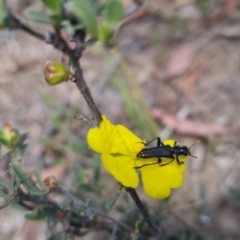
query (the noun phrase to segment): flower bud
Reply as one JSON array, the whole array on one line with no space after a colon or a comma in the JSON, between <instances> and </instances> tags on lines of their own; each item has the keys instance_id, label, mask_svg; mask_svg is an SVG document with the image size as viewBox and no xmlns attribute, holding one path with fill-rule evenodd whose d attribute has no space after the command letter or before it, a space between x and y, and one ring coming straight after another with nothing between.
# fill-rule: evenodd
<instances>
[{"instance_id":1,"label":"flower bud","mask_svg":"<svg viewBox=\"0 0 240 240\"><path fill-rule=\"evenodd\" d=\"M19 136L19 132L15 129L13 127L10 123L7 123L1 131L0 129L0 143L4 145L9 148L12 148L17 142Z\"/></svg>"},{"instance_id":2,"label":"flower bud","mask_svg":"<svg viewBox=\"0 0 240 240\"><path fill-rule=\"evenodd\" d=\"M68 80L70 73L68 69L62 64L57 62L52 61L48 61L50 62L47 62L43 71L45 78L46 82L51 86L56 85Z\"/></svg>"},{"instance_id":3,"label":"flower bud","mask_svg":"<svg viewBox=\"0 0 240 240\"><path fill-rule=\"evenodd\" d=\"M44 182L45 187L50 191L52 192L56 191L59 185L58 186L58 182L57 179L53 176L49 176L45 178L43 182Z\"/></svg>"}]
</instances>

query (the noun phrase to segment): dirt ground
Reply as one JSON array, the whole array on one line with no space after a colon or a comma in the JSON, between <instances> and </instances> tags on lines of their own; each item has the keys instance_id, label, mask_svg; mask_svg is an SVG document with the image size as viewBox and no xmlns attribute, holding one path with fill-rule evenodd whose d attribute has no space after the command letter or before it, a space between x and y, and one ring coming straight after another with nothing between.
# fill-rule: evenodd
<instances>
[{"instance_id":1,"label":"dirt ground","mask_svg":"<svg viewBox=\"0 0 240 240\"><path fill-rule=\"evenodd\" d=\"M173 217L168 221L187 226L204 235L206 239L240 239L240 231L239 202L234 202L229 193L229 188L240 189L240 150L240 41L240 3L236 0L202 1L210 6L201 5L201 1L188 0L151 0L146 3L144 8L125 20L118 37L118 46L122 55L126 61L142 91L146 102L159 127L160 136L164 139L174 135L181 144L189 146L200 138L201 143L194 145L193 152L199 159L189 158L184 186L174 192L171 198L172 208L171 213ZM26 155L25 164L33 166L38 164L44 150L38 142L39 136L47 136L51 130L51 125L49 117L52 113L43 101L42 94L48 94L58 99L60 105L73 105L80 106L84 114L89 114L86 104L73 83L68 83L52 87L47 86L43 79L42 69L47 59L60 59L61 54L49 46L21 32L12 32L8 35L4 32L0 32L0 127L6 122L11 122L21 131L30 133L29 146ZM84 73L95 100L100 108L113 122L125 124L123 121L127 119L126 113L121 95L108 84L101 86L100 81L106 79L111 70L106 62L102 61L96 48L89 48L84 54L82 61ZM32 228L39 228L36 224L24 221L23 215L15 213L14 209L8 208L0 211L0 239L32 239L27 236ZM155 208L159 205L154 201L150 201ZM124 0L125 4L131 4L130 0ZM44 225L38 231L44 233ZM40 234L37 239L45 239ZM148 197L142 196L148 201Z\"/></svg>"}]
</instances>

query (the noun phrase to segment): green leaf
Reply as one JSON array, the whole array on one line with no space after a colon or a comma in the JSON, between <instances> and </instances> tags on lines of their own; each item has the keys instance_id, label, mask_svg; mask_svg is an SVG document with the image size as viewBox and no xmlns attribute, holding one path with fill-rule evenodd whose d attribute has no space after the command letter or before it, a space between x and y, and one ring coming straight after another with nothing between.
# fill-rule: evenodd
<instances>
[{"instance_id":1,"label":"green leaf","mask_svg":"<svg viewBox=\"0 0 240 240\"><path fill-rule=\"evenodd\" d=\"M48 11L49 15L51 18L54 24L59 25L60 25L62 18L62 4L61 0L43 0L43 2Z\"/></svg>"},{"instance_id":2,"label":"green leaf","mask_svg":"<svg viewBox=\"0 0 240 240\"><path fill-rule=\"evenodd\" d=\"M41 220L45 218L45 217L42 213L36 212L38 213L28 213L24 215L25 219L32 220Z\"/></svg>"},{"instance_id":3,"label":"green leaf","mask_svg":"<svg viewBox=\"0 0 240 240\"><path fill-rule=\"evenodd\" d=\"M39 12L33 10L29 8L27 8L24 12L24 16L27 18L36 22L47 24L52 24L54 23L51 18Z\"/></svg>"},{"instance_id":4,"label":"green leaf","mask_svg":"<svg viewBox=\"0 0 240 240\"><path fill-rule=\"evenodd\" d=\"M12 192L14 192L14 187L8 182L2 178L0 176L0 186L1 186L8 190Z\"/></svg>"},{"instance_id":5,"label":"green leaf","mask_svg":"<svg viewBox=\"0 0 240 240\"><path fill-rule=\"evenodd\" d=\"M25 133L20 135L14 148L20 148L18 149L22 152L20 153L23 154L27 146L26 140L28 139L28 135L29 134Z\"/></svg>"},{"instance_id":6,"label":"green leaf","mask_svg":"<svg viewBox=\"0 0 240 240\"><path fill-rule=\"evenodd\" d=\"M8 16L8 12L6 7L6 3L5 0L0 0L0 29L4 27L6 27L6 21Z\"/></svg>"},{"instance_id":7,"label":"green leaf","mask_svg":"<svg viewBox=\"0 0 240 240\"><path fill-rule=\"evenodd\" d=\"M15 196L11 198L9 198L4 202L0 204L0 210L4 208L10 204L15 198Z\"/></svg>"},{"instance_id":8,"label":"green leaf","mask_svg":"<svg viewBox=\"0 0 240 240\"><path fill-rule=\"evenodd\" d=\"M61 23L61 25L64 29L69 35L73 35L77 29L78 30L79 30L84 28L82 24L74 25L72 24L70 20L63 20Z\"/></svg>"},{"instance_id":9,"label":"green leaf","mask_svg":"<svg viewBox=\"0 0 240 240\"><path fill-rule=\"evenodd\" d=\"M88 216L88 217L92 215L92 209L91 208L87 208L85 211L86 216Z\"/></svg>"},{"instance_id":10,"label":"green leaf","mask_svg":"<svg viewBox=\"0 0 240 240\"><path fill-rule=\"evenodd\" d=\"M104 20L100 26L99 35L100 40L106 44L112 44L112 41L114 34L116 31L119 24L123 18L124 16L124 9L121 0L106 0L105 3L105 9L103 17L104 17Z\"/></svg>"},{"instance_id":11,"label":"green leaf","mask_svg":"<svg viewBox=\"0 0 240 240\"><path fill-rule=\"evenodd\" d=\"M89 197L87 200L86 198L85 205L86 207L90 207L89 206L91 199Z\"/></svg>"},{"instance_id":12,"label":"green leaf","mask_svg":"<svg viewBox=\"0 0 240 240\"><path fill-rule=\"evenodd\" d=\"M66 236L65 232L59 232L57 233L52 233L52 235L49 239L48 237L48 240L66 240Z\"/></svg>"},{"instance_id":13,"label":"green leaf","mask_svg":"<svg viewBox=\"0 0 240 240\"><path fill-rule=\"evenodd\" d=\"M19 165L15 163L11 163L10 165L14 173L21 181L21 182L24 186L29 192L30 194L37 195L43 195L49 193L47 192L43 192L36 188L32 181L29 179L28 174L21 169Z\"/></svg>"},{"instance_id":14,"label":"green leaf","mask_svg":"<svg viewBox=\"0 0 240 240\"><path fill-rule=\"evenodd\" d=\"M61 0L43 0L43 2L46 8L50 9L54 12L58 14L61 13L62 9L62 8L61 4L62 6Z\"/></svg>"},{"instance_id":15,"label":"green leaf","mask_svg":"<svg viewBox=\"0 0 240 240\"><path fill-rule=\"evenodd\" d=\"M98 39L98 25L94 7L88 0L75 0L75 1L67 3L66 6L67 10L75 16L85 27L88 33L94 37L94 38Z\"/></svg>"},{"instance_id":16,"label":"green leaf","mask_svg":"<svg viewBox=\"0 0 240 240\"><path fill-rule=\"evenodd\" d=\"M105 207L105 208L109 210L117 200L120 195L119 193L116 193L111 199L106 202Z\"/></svg>"},{"instance_id":17,"label":"green leaf","mask_svg":"<svg viewBox=\"0 0 240 240\"><path fill-rule=\"evenodd\" d=\"M40 172L37 168L37 170L35 170L34 175L36 178L36 180L39 185L42 189L45 189L45 184L44 186L43 181L40 174Z\"/></svg>"},{"instance_id":18,"label":"green leaf","mask_svg":"<svg viewBox=\"0 0 240 240\"><path fill-rule=\"evenodd\" d=\"M118 25L123 18L124 16L124 9L121 0L106 0L105 4L105 8L104 17L105 21L107 22L114 28Z\"/></svg>"},{"instance_id":19,"label":"green leaf","mask_svg":"<svg viewBox=\"0 0 240 240\"><path fill-rule=\"evenodd\" d=\"M95 185L96 186L100 186L100 180L99 182L100 177L101 163L100 159L99 158L99 153L98 155L94 155L93 162L93 181Z\"/></svg>"},{"instance_id":20,"label":"green leaf","mask_svg":"<svg viewBox=\"0 0 240 240\"><path fill-rule=\"evenodd\" d=\"M134 240L138 240L139 238L139 237L136 233L132 232L131 235L131 239Z\"/></svg>"},{"instance_id":21,"label":"green leaf","mask_svg":"<svg viewBox=\"0 0 240 240\"><path fill-rule=\"evenodd\" d=\"M97 5L96 12L96 14L99 18L99 16L103 16L105 11L105 7L106 3L104 2L100 3Z\"/></svg>"},{"instance_id":22,"label":"green leaf","mask_svg":"<svg viewBox=\"0 0 240 240\"><path fill-rule=\"evenodd\" d=\"M112 30L112 27L108 22L104 21L99 27L99 40L107 45L111 45L112 44L112 40L114 35L114 30Z\"/></svg>"}]
</instances>

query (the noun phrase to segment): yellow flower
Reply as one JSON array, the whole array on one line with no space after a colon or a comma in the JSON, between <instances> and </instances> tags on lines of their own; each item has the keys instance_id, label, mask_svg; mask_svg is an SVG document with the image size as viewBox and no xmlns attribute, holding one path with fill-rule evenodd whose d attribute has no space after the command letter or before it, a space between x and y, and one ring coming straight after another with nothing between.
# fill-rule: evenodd
<instances>
[{"instance_id":1,"label":"yellow flower","mask_svg":"<svg viewBox=\"0 0 240 240\"><path fill-rule=\"evenodd\" d=\"M183 173L185 169L185 165L183 164L179 165L176 160L166 158L162 158L162 163L172 162L164 166L160 166L157 164L143 167L136 170L135 167L157 162L158 158L144 159L137 158L137 154L145 147L145 142L139 138L123 125L113 125L104 115L99 127L91 128L87 135L87 140L90 147L95 151L101 154L101 159L104 166L109 173L119 182L126 187L136 188L139 183L139 173L140 171L144 190L150 197L157 199L162 199L169 196L172 188L179 188L183 182ZM164 145L174 146L174 140L164 140ZM181 161L185 162L187 158L186 156L178 156Z\"/></svg>"}]
</instances>

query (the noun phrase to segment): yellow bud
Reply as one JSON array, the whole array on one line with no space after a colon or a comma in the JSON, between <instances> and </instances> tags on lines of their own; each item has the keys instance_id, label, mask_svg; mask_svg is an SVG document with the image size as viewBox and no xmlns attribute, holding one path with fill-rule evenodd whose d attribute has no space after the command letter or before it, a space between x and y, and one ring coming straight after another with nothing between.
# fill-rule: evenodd
<instances>
[{"instance_id":1,"label":"yellow bud","mask_svg":"<svg viewBox=\"0 0 240 240\"><path fill-rule=\"evenodd\" d=\"M1 131L0 129L0 143L4 145L9 148L12 148L17 142L19 136L19 132L15 129L13 128L12 124L8 123L7 123Z\"/></svg>"},{"instance_id":2,"label":"yellow bud","mask_svg":"<svg viewBox=\"0 0 240 240\"><path fill-rule=\"evenodd\" d=\"M43 71L45 78L46 82L51 86L56 85L68 80L70 73L68 69L62 64L58 62L50 61L48 62L47 62L45 66Z\"/></svg>"}]
</instances>

